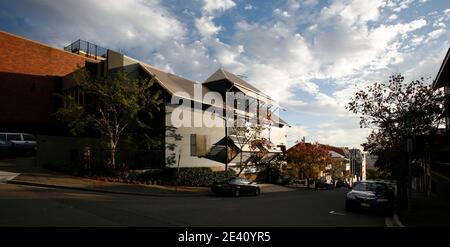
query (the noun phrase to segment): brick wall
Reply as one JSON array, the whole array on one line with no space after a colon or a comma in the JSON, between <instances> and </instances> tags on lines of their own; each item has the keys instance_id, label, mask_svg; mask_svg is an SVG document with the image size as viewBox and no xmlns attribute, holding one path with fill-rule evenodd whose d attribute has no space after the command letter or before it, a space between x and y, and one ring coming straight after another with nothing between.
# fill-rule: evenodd
<instances>
[{"instance_id":1,"label":"brick wall","mask_svg":"<svg viewBox=\"0 0 450 247\"><path fill-rule=\"evenodd\" d=\"M51 47L23 38L0 31L0 72L6 72L36 75L65 76L77 68L77 65L84 66L84 63L87 58L58 49Z\"/></svg>"},{"instance_id":2,"label":"brick wall","mask_svg":"<svg viewBox=\"0 0 450 247\"><path fill-rule=\"evenodd\" d=\"M0 124L21 123L47 123L51 122L51 115L54 111L55 93L54 89L57 85L57 78L52 76L44 76L20 74L0 72Z\"/></svg>"},{"instance_id":3,"label":"brick wall","mask_svg":"<svg viewBox=\"0 0 450 247\"><path fill-rule=\"evenodd\" d=\"M7 124L27 125L38 124L47 124L52 122L52 118L51 114L55 111L55 89L60 87L58 79L74 71L79 66L84 66L87 58L44 45L36 42L0 31L0 126Z\"/></svg>"}]
</instances>

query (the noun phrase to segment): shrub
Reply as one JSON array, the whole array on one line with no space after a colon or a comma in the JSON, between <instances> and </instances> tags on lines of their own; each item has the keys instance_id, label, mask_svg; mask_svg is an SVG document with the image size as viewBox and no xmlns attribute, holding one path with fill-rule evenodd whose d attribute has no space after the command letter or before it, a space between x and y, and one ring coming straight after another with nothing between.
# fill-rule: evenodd
<instances>
[{"instance_id":1,"label":"shrub","mask_svg":"<svg viewBox=\"0 0 450 247\"><path fill-rule=\"evenodd\" d=\"M131 174L128 176L138 181L154 183L156 181L160 181L164 184L174 185L189 186L210 186L213 182L223 181L236 176L235 172L231 170L226 171L214 172L209 168L205 167L196 167L192 168L179 168L181 169L168 168L157 170L153 170L147 171L143 173L137 174Z\"/></svg>"}]
</instances>

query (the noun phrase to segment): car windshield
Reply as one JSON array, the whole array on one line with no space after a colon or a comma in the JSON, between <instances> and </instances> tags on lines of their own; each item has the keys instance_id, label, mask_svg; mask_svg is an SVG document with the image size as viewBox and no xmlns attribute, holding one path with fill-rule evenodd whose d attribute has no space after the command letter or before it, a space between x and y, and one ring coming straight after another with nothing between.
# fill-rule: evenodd
<instances>
[{"instance_id":1,"label":"car windshield","mask_svg":"<svg viewBox=\"0 0 450 247\"><path fill-rule=\"evenodd\" d=\"M384 184L378 183L371 183L359 182L354 185L353 189L359 191L368 191L380 193L384 193L386 190L386 188Z\"/></svg>"},{"instance_id":2,"label":"car windshield","mask_svg":"<svg viewBox=\"0 0 450 247\"><path fill-rule=\"evenodd\" d=\"M251 182L243 178L236 178L229 181L230 184L248 184Z\"/></svg>"}]
</instances>

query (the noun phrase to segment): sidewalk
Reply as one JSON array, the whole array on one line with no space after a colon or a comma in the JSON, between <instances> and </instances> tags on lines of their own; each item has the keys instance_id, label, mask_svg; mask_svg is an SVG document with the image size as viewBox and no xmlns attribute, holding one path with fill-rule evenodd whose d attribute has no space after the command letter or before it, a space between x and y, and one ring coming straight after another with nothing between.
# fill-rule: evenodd
<instances>
[{"instance_id":1,"label":"sidewalk","mask_svg":"<svg viewBox=\"0 0 450 247\"><path fill-rule=\"evenodd\" d=\"M177 187L173 186L154 185L134 184L110 182L71 176L54 173L27 173L25 174L21 174L13 179L8 181L8 183L13 184L34 186L65 189L71 189L96 192L133 195L148 196L202 196L211 194L209 187L191 187L181 186Z\"/></svg>"},{"instance_id":2,"label":"sidewalk","mask_svg":"<svg viewBox=\"0 0 450 247\"><path fill-rule=\"evenodd\" d=\"M0 163L0 171L3 171L4 177L10 177L6 183L14 184L65 189L71 189L96 192L120 194L138 195L143 196L202 196L213 195L209 187L168 186L160 185L130 184L115 182L109 182L67 175L51 171L36 167L10 164L4 161ZM295 189L289 188L282 186L270 184L259 184L262 193L282 192L295 191Z\"/></svg>"},{"instance_id":3,"label":"sidewalk","mask_svg":"<svg viewBox=\"0 0 450 247\"><path fill-rule=\"evenodd\" d=\"M424 193L412 192L412 209L411 213L403 212L398 213L403 224L408 227L433 226L450 226L450 201L446 201L439 197L433 194L428 198Z\"/></svg>"}]
</instances>

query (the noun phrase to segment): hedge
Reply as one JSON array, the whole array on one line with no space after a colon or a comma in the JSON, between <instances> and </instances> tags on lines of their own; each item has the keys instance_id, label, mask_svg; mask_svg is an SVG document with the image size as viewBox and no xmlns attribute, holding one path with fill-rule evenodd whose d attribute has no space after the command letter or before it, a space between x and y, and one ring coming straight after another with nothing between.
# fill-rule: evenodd
<instances>
[{"instance_id":1,"label":"hedge","mask_svg":"<svg viewBox=\"0 0 450 247\"><path fill-rule=\"evenodd\" d=\"M160 170L152 171L148 171L143 173L137 174L130 174L128 179L136 180L141 182L152 183L152 184L156 182L160 183L173 185L192 186L209 186L216 182L223 181L236 176L236 173L232 170L216 172L212 171L210 168L204 167L197 167L193 168L181 168L177 169L171 168L167 168Z\"/></svg>"}]
</instances>

